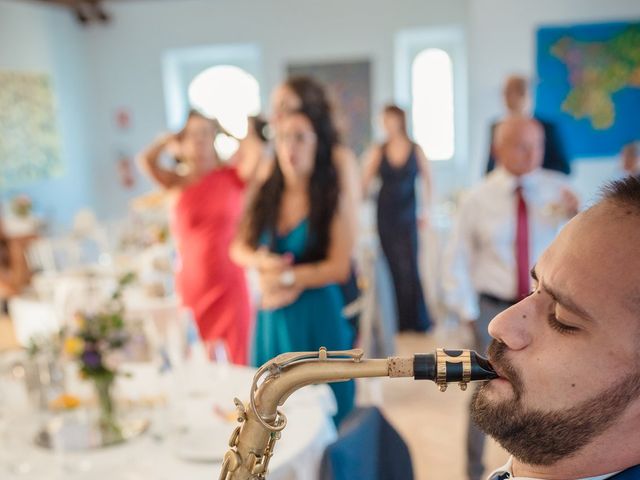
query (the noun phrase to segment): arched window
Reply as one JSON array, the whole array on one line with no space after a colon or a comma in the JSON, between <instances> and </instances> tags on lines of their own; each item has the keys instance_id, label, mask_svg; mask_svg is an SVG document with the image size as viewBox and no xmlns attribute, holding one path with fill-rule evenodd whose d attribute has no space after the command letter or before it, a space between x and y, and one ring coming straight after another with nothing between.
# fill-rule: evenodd
<instances>
[{"instance_id":1,"label":"arched window","mask_svg":"<svg viewBox=\"0 0 640 480\"><path fill-rule=\"evenodd\" d=\"M191 106L209 117L217 119L221 126L236 138L243 138L247 133L247 117L257 115L261 108L259 85L255 77L238 67L230 65L219 65L208 68L197 75L191 82L188 88L188 98ZM221 133L217 137L215 142L218 153L224 159L228 159L238 149L238 142L232 137Z\"/></svg>"},{"instance_id":2,"label":"arched window","mask_svg":"<svg viewBox=\"0 0 640 480\"><path fill-rule=\"evenodd\" d=\"M428 48L417 54L413 60L411 72L413 136L415 140L423 149L430 160L448 160L453 158L455 151L454 90L453 67L451 57L446 51L436 48Z\"/></svg>"}]
</instances>

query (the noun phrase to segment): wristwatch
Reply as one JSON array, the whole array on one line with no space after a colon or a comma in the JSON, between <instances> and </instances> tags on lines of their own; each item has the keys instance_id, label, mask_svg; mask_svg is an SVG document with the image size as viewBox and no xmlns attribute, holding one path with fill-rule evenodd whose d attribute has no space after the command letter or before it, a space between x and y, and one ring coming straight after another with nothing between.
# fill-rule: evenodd
<instances>
[{"instance_id":1,"label":"wristwatch","mask_svg":"<svg viewBox=\"0 0 640 480\"><path fill-rule=\"evenodd\" d=\"M281 286L286 287L293 287L295 283L296 278L293 269L289 269L281 273L279 278L279 282Z\"/></svg>"}]
</instances>

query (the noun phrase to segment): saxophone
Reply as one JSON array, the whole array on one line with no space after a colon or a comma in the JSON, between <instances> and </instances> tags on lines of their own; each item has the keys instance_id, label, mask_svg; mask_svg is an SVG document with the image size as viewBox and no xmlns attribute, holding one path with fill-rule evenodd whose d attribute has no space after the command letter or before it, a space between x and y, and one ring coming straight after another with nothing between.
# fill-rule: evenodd
<instances>
[{"instance_id":1,"label":"saxophone","mask_svg":"<svg viewBox=\"0 0 640 480\"><path fill-rule=\"evenodd\" d=\"M225 455L219 480L264 480L267 474L269 461L273 454L275 445L287 423L286 416L278 409L294 391L311 384L345 381L355 378L376 377L410 377L433 380L444 393L449 383L457 382L462 390L466 390L468 383L472 381L485 381L498 377L487 359L470 350L452 350L438 349L432 354L416 354L412 357L390 357L386 359L364 359L362 350L330 351L323 347L317 352L299 352L281 354L259 368L251 385L249 408L236 398L237 418L240 425L236 427L229 441L230 450Z\"/></svg>"}]
</instances>

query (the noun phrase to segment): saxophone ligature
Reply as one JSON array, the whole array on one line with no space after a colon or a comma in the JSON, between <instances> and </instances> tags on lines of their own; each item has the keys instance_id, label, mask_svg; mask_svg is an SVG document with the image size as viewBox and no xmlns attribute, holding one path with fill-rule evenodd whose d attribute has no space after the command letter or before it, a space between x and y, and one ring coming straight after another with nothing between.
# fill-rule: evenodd
<instances>
[{"instance_id":1,"label":"saxophone ligature","mask_svg":"<svg viewBox=\"0 0 640 480\"><path fill-rule=\"evenodd\" d=\"M345 381L355 378L378 377L412 377L418 380L433 380L443 393L450 383L458 383L461 389L465 391L469 382L490 380L498 377L487 359L470 350L437 349L433 354L416 354L411 357L390 357L386 359L365 359L362 349L342 351L328 351L323 347L317 352L302 352L281 354L259 368L253 380L250 392L248 409L238 398L234 400L237 409L239 425L234 430L229 442L230 449L225 455L219 480L264 480L267 474L269 461L273 454L275 445L287 423L286 416L279 409L293 392L307 385Z\"/></svg>"}]
</instances>

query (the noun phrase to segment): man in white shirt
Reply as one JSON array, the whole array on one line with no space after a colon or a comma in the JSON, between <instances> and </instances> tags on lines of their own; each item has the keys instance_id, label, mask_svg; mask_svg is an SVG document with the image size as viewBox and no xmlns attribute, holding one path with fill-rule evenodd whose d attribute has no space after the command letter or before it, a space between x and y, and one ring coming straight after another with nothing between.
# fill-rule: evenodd
<instances>
[{"instance_id":1,"label":"man in white shirt","mask_svg":"<svg viewBox=\"0 0 640 480\"><path fill-rule=\"evenodd\" d=\"M540 480L530 477L520 477L522 476L515 477L513 473L513 457L511 457L506 464L502 467L497 469L490 475L488 480ZM584 478L579 480L603 480L611 478L615 476L621 472L615 472L609 474L601 475L594 477Z\"/></svg>"},{"instance_id":2,"label":"man in white shirt","mask_svg":"<svg viewBox=\"0 0 640 480\"><path fill-rule=\"evenodd\" d=\"M491 340L486 329L492 318L527 295L530 288L529 270L537 258L553 240L563 223L577 212L577 200L569 188L566 175L541 169L544 146L544 132L536 120L525 117L511 117L497 127L494 142L498 168L493 171L462 200L452 238L445 260L444 284L448 303L463 321L472 326L476 340L475 348L483 353ZM470 422L467 441L468 463L467 467L469 480L480 480L484 471L482 457L484 446L484 434Z\"/></svg>"},{"instance_id":3,"label":"man in white shirt","mask_svg":"<svg viewBox=\"0 0 640 480\"><path fill-rule=\"evenodd\" d=\"M577 480L640 480L640 254L640 177L629 177L606 186L601 200L568 223L541 256L532 270L533 286L531 295L493 318L488 330L493 339L489 348L489 360L501 378L485 383L475 392L472 402L472 419L488 434L497 440L512 456L511 460L491 476L491 480Z\"/></svg>"},{"instance_id":4,"label":"man in white shirt","mask_svg":"<svg viewBox=\"0 0 640 480\"><path fill-rule=\"evenodd\" d=\"M545 139L542 168L560 172L569 175L571 171L571 166L563 145L562 139L556 126L550 121L534 116L531 111L531 99L528 81L524 76L512 75L505 80L503 91L503 97L506 110L503 121L511 117L526 116L533 118L540 122L545 134ZM496 166L495 150L491 144L487 166L487 173L491 172ZM491 140L495 138L495 129L499 122L491 124Z\"/></svg>"}]
</instances>

